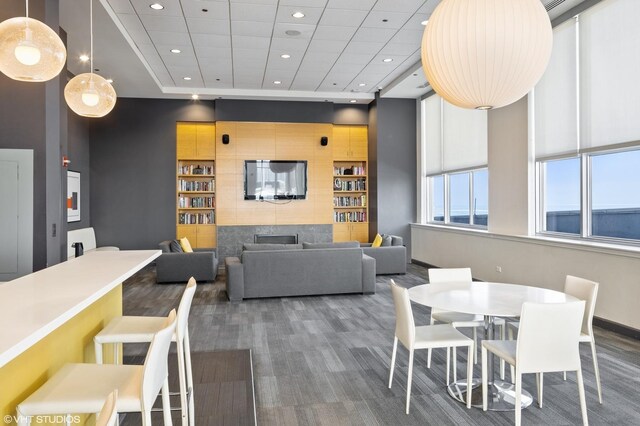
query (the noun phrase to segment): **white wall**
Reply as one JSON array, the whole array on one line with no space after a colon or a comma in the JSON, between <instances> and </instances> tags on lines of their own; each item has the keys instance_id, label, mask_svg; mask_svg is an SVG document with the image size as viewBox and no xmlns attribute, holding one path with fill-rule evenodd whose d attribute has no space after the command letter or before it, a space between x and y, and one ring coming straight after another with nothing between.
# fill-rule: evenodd
<instances>
[{"instance_id":1,"label":"white wall","mask_svg":"<svg viewBox=\"0 0 640 426\"><path fill-rule=\"evenodd\" d=\"M562 291L566 274L583 277L600 283L595 316L640 330L640 252L608 250L568 243L560 243L528 237L511 237L477 231L454 230L428 225L412 225L412 258L439 267L471 267L474 277L485 281L506 282L542 287ZM496 272L496 266L502 266L502 273Z\"/></svg>"}]
</instances>

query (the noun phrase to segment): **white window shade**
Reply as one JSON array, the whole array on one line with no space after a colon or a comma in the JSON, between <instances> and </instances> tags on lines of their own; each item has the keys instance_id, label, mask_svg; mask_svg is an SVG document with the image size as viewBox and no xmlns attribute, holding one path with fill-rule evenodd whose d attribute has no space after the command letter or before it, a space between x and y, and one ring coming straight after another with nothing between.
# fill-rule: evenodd
<instances>
[{"instance_id":1,"label":"white window shade","mask_svg":"<svg viewBox=\"0 0 640 426\"><path fill-rule=\"evenodd\" d=\"M638 21L640 14L640 0L613 0L600 3L580 15L580 65L581 93L580 97L581 117L581 149L587 149L628 142L640 141L640 86L638 75L640 68L640 27Z\"/></svg>"},{"instance_id":2,"label":"white window shade","mask_svg":"<svg viewBox=\"0 0 640 426\"><path fill-rule=\"evenodd\" d=\"M577 68L576 43L577 26L574 18L554 28L554 38L552 54L547 68L544 75L534 89L535 155L539 158L577 152L579 148L578 143Z\"/></svg>"},{"instance_id":3,"label":"white window shade","mask_svg":"<svg viewBox=\"0 0 640 426\"><path fill-rule=\"evenodd\" d=\"M436 174L442 172L442 152L441 148L442 140L441 117L441 107L442 101L439 95L433 95L422 101L423 115L425 158L425 171L427 175Z\"/></svg>"},{"instance_id":4,"label":"white window shade","mask_svg":"<svg viewBox=\"0 0 640 426\"><path fill-rule=\"evenodd\" d=\"M443 102L443 113L443 171L450 171L474 167L487 166L487 140L488 136L487 111L465 109Z\"/></svg>"}]
</instances>

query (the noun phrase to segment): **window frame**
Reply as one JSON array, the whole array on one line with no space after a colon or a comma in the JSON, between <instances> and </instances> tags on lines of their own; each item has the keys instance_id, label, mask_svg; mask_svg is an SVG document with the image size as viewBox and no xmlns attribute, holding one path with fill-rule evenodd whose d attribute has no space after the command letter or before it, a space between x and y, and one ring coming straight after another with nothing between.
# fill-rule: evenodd
<instances>
[{"instance_id":1,"label":"window frame","mask_svg":"<svg viewBox=\"0 0 640 426\"><path fill-rule=\"evenodd\" d=\"M475 172L485 170L489 175L489 170L487 166L475 167L467 169L455 170L425 176L427 181L426 202L427 205L425 223L443 226L449 226L459 228L466 228L487 230L489 225L479 225L474 223L473 205L474 191L474 181L473 177ZM451 187L450 182L450 175L464 174L465 172L468 176L469 184L468 203L469 201L469 224L463 223L451 222L451 208L450 204L451 200L450 191ZM433 220L433 197L434 193L433 186L433 179L437 177L443 177L444 203L444 221L439 221ZM487 187L487 192L490 190ZM490 214L487 211L487 216Z\"/></svg>"},{"instance_id":2,"label":"window frame","mask_svg":"<svg viewBox=\"0 0 640 426\"><path fill-rule=\"evenodd\" d=\"M537 159L535 163L536 180L536 235L578 241L585 241L623 245L640 246L640 239L614 237L593 235L593 219L592 190L593 168L592 163L593 157L605 155L635 151L640 151L640 141L636 143L622 147L589 150L576 154ZM580 222L581 226L580 233L576 234L545 230L546 224L546 218L544 201L545 163L556 160L572 159L570 158L578 158L580 162Z\"/></svg>"}]
</instances>

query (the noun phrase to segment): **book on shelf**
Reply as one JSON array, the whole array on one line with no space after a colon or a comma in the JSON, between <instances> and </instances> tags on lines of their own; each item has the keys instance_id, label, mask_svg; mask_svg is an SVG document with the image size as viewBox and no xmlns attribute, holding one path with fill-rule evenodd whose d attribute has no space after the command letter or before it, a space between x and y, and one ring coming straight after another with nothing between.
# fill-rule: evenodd
<instances>
[{"instance_id":1,"label":"book on shelf","mask_svg":"<svg viewBox=\"0 0 640 426\"><path fill-rule=\"evenodd\" d=\"M215 215L213 211L209 212L203 213L179 213L178 218L178 224L182 225L187 224L215 224Z\"/></svg>"},{"instance_id":2,"label":"book on shelf","mask_svg":"<svg viewBox=\"0 0 640 426\"><path fill-rule=\"evenodd\" d=\"M214 171L214 167L210 165L190 164L185 165L181 163L178 167L178 174L183 175L193 175L197 176L206 175L213 175Z\"/></svg>"},{"instance_id":3,"label":"book on shelf","mask_svg":"<svg viewBox=\"0 0 640 426\"><path fill-rule=\"evenodd\" d=\"M215 201L214 197L210 196L206 197L198 196L189 196L181 195L178 199L178 204L179 208L215 208Z\"/></svg>"},{"instance_id":4,"label":"book on shelf","mask_svg":"<svg viewBox=\"0 0 640 426\"><path fill-rule=\"evenodd\" d=\"M334 196L334 207L355 207L362 208L366 207L366 196L367 195L363 194L358 196Z\"/></svg>"},{"instance_id":5,"label":"book on shelf","mask_svg":"<svg viewBox=\"0 0 640 426\"><path fill-rule=\"evenodd\" d=\"M357 180L350 179L334 178L334 191L366 191L366 179L362 178L356 179Z\"/></svg>"},{"instance_id":6,"label":"book on shelf","mask_svg":"<svg viewBox=\"0 0 640 426\"><path fill-rule=\"evenodd\" d=\"M367 212L358 212L354 211L352 212L334 212L334 223L358 223L367 222Z\"/></svg>"},{"instance_id":7,"label":"book on shelf","mask_svg":"<svg viewBox=\"0 0 640 426\"><path fill-rule=\"evenodd\" d=\"M215 191L215 183L214 179L205 180L192 180L178 179L178 187L179 191L188 191L211 192Z\"/></svg>"}]
</instances>

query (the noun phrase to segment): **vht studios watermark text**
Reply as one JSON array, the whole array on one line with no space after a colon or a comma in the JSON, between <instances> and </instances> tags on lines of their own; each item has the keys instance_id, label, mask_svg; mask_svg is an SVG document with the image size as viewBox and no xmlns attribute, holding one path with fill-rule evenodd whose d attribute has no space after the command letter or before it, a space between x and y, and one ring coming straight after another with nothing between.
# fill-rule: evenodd
<instances>
[{"instance_id":1,"label":"vht studios watermark text","mask_svg":"<svg viewBox=\"0 0 640 426\"><path fill-rule=\"evenodd\" d=\"M5 415L3 419L5 424L17 423L30 424L79 424L81 421L81 417L78 415L48 415L26 416L19 416Z\"/></svg>"}]
</instances>

